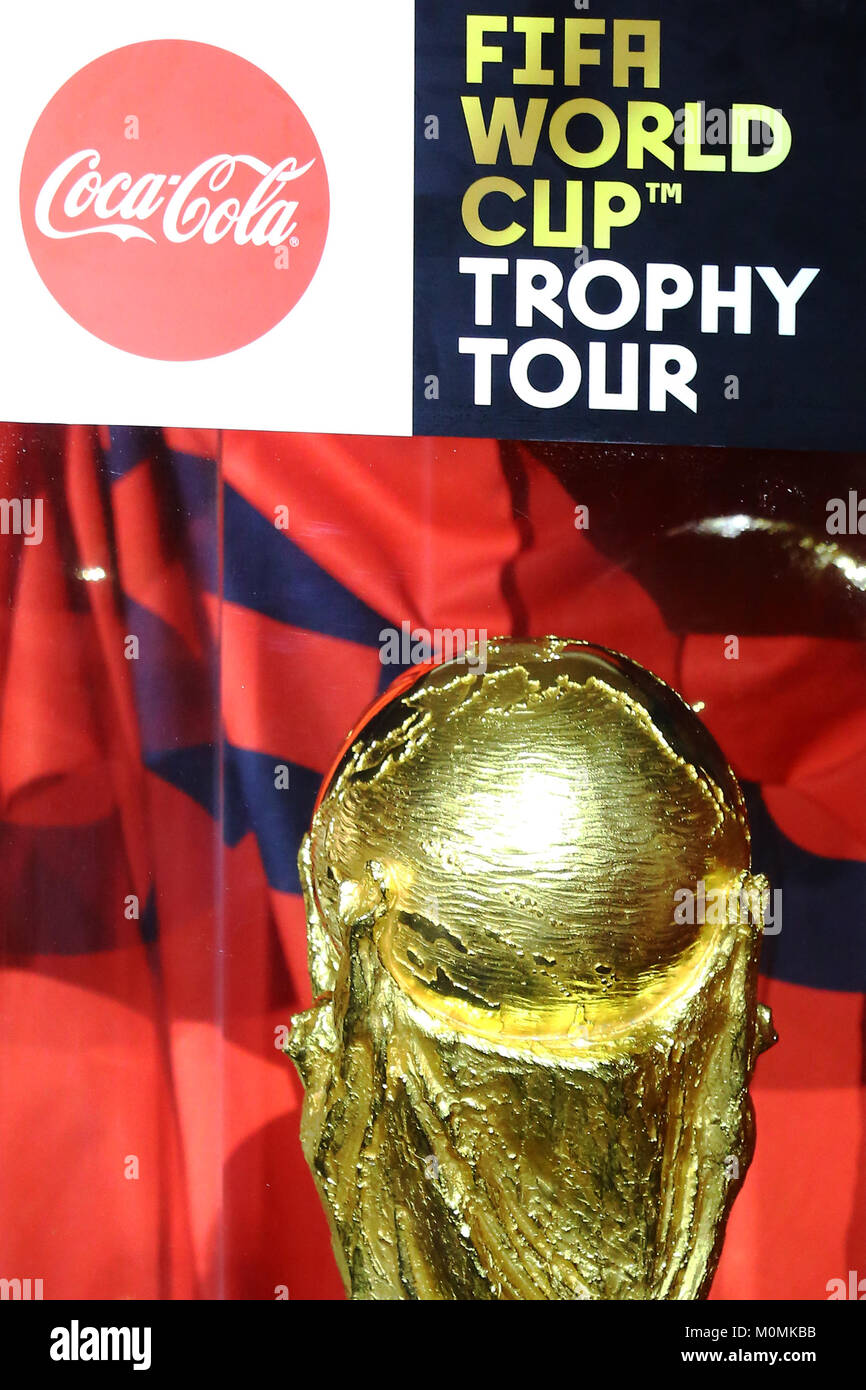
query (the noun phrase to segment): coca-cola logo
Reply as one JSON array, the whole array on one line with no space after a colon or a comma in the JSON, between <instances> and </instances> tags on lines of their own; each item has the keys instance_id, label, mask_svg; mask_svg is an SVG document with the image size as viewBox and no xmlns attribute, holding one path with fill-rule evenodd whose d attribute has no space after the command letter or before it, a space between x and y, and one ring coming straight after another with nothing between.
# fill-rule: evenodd
<instances>
[{"instance_id":1,"label":"coca-cola logo","mask_svg":"<svg viewBox=\"0 0 866 1390\"><path fill-rule=\"evenodd\" d=\"M310 126L291 98L266 73L235 54L201 43L161 40L132 45L104 55L74 75L49 102L32 132L23 163L20 188L21 220L32 260L50 293L78 323L104 341L132 353L167 361L214 357L246 345L281 322L305 292L321 259L328 228L329 194L323 158Z\"/></svg>"}]
</instances>

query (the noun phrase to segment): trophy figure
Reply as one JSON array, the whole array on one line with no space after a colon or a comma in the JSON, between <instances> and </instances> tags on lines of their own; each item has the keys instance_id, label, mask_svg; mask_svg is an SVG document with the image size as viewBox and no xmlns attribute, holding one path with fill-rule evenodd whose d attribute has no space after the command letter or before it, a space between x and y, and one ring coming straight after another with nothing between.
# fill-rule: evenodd
<instances>
[{"instance_id":1,"label":"trophy figure","mask_svg":"<svg viewBox=\"0 0 866 1390\"><path fill-rule=\"evenodd\" d=\"M324 787L301 851L314 1005L296 1019L289 1048L306 1087L301 1140L331 1224L337 1260L353 1299L695 1299L706 1295L718 1260L728 1214L755 1144L748 1083L758 1052L774 1040L769 1012L755 1000L766 881L750 875L750 844L742 794L720 751L691 708L663 683L627 658L583 642L490 642L484 670L456 662L410 671L373 709L354 733Z\"/></svg>"}]
</instances>

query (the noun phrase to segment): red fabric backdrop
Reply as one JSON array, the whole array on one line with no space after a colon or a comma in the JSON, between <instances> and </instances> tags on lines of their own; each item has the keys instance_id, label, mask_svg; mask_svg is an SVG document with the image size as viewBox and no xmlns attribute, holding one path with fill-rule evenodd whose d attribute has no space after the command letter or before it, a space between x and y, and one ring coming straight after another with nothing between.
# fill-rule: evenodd
<instances>
[{"instance_id":1,"label":"red fabric backdrop","mask_svg":"<svg viewBox=\"0 0 866 1390\"><path fill-rule=\"evenodd\" d=\"M817 614L793 599L797 582L748 551L749 585L712 551L696 553L694 613L666 542L684 505L659 456L581 451L549 456L492 442L404 440L0 426L0 496L43 500L42 542L0 535L0 929L0 1116L0 1277L42 1278L45 1298L342 1298L325 1222L297 1143L301 1087L279 1045L292 1013L308 1004L304 928L294 858L320 780L349 728L391 675L379 662L379 630L402 624L590 638L634 656L695 701L743 781L786 895L784 931L769 947L761 996L772 1006L781 1042L757 1064L757 1155L734 1211L713 1298L826 1298L828 1280L866 1269L866 1085L864 1081L866 670L856 574L844 592L818 587ZM714 477L696 469L686 511L692 519L719 504ZM575 529L575 501L590 498L590 529ZM739 660L723 655L728 634L740 634ZM274 787L274 766L289 768L289 791ZM766 463L783 492L786 462Z\"/></svg>"}]
</instances>

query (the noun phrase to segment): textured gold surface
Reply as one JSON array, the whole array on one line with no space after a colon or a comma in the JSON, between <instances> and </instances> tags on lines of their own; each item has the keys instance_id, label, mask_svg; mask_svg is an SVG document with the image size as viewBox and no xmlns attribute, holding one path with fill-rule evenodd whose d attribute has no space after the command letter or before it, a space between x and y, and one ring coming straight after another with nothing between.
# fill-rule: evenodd
<instances>
[{"instance_id":1,"label":"textured gold surface","mask_svg":"<svg viewBox=\"0 0 866 1390\"><path fill-rule=\"evenodd\" d=\"M749 876L749 839L741 793L717 748L688 705L639 666L600 648L550 639L544 643L490 643L484 675L453 662L410 677L366 718L326 786L300 857L307 911L314 1007L295 1021L290 1049L306 1086L301 1138L332 1226L335 1248L349 1290L359 1298L696 1298L706 1291L717 1261L726 1214L750 1159L753 1137L747 1086L756 1054L773 1036L768 1014L754 1003L763 882ZM727 905L690 923L675 911L678 892Z\"/></svg>"}]
</instances>

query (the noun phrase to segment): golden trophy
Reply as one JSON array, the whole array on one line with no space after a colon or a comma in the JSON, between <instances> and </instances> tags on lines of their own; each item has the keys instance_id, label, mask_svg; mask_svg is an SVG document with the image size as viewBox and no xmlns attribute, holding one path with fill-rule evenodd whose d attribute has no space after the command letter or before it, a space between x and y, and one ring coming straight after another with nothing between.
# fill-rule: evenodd
<instances>
[{"instance_id":1,"label":"golden trophy","mask_svg":"<svg viewBox=\"0 0 866 1390\"><path fill-rule=\"evenodd\" d=\"M718 748L691 708L657 678L624 657L589 644L552 638L538 642L498 641L488 646L483 670L455 660L404 675L354 732L321 795L301 852L314 1006L296 1019L289 1048L306 1087L301 1140L331 1225L337 1259L353 1299L694 1299L705 1295L717 1264L728 1213L751 1156L755 1135L748 1086L756 1055L774 1039L770 1014L755 998L766 881L751 876L749 834L740 789Z\"/></svg>"}]
</instances>

